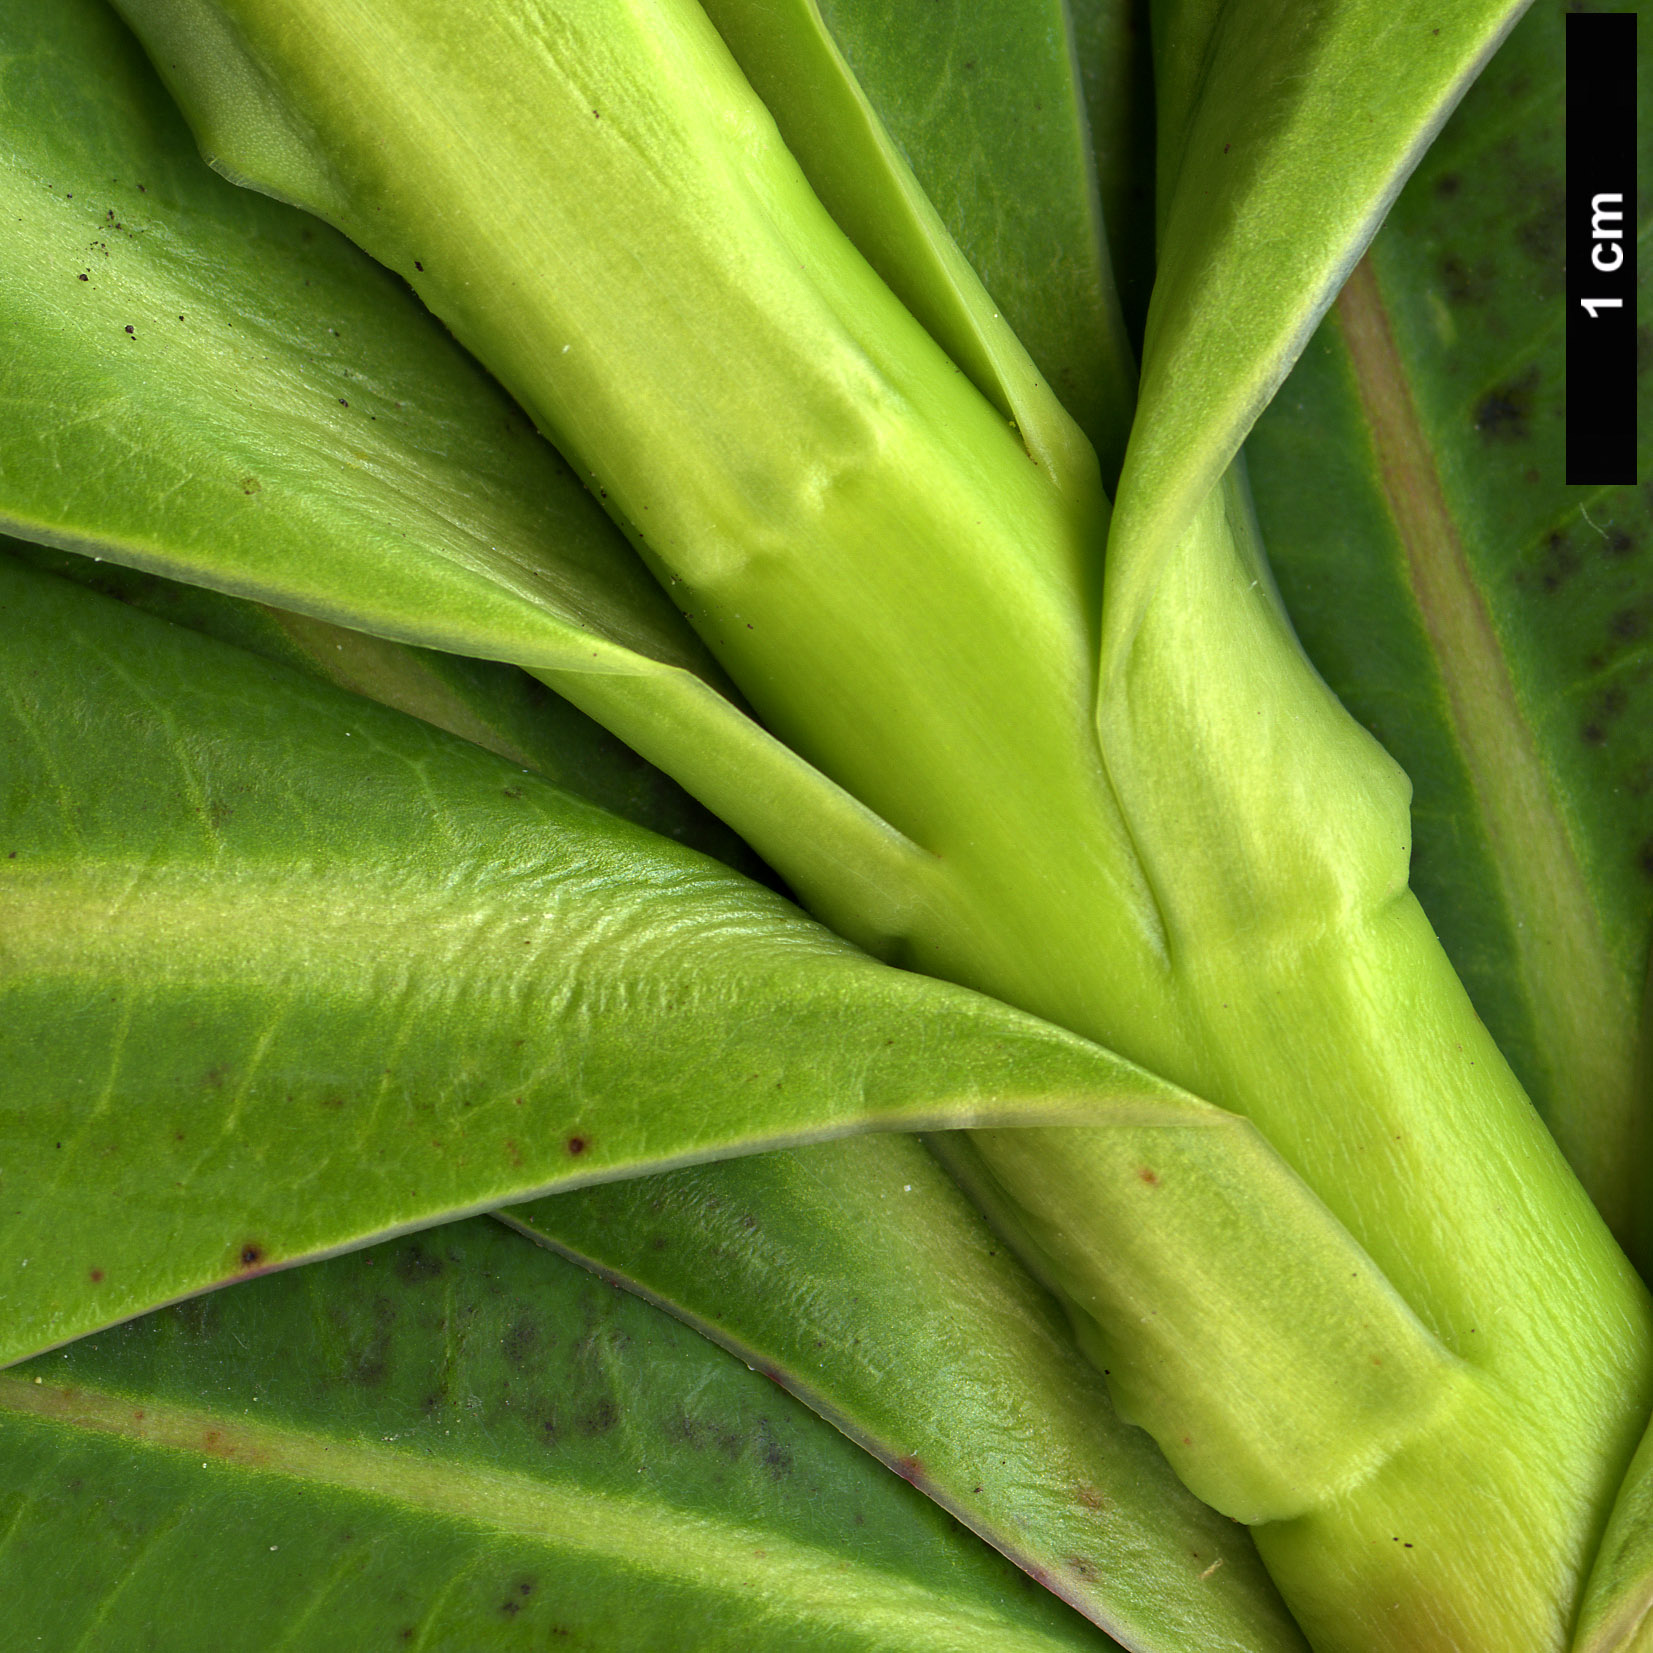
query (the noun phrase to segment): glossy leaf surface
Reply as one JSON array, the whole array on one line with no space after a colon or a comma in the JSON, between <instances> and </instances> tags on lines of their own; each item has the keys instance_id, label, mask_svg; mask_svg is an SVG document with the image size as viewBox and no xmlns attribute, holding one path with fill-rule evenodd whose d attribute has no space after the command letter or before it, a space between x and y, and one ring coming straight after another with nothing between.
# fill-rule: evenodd
<instances>
[{"instance_id":1,"label":"glossy leaf surface","mask_svg":"<svg viewBox=\"0 0 1653 1653\"><path fill-rule=\"evenodd\" d=\"M9 53L0 63L0 230L15 279L0 298L16 348L0 364L0 527L397 640L503 660L538 670L649 757L671 748L689 785L773 859L783 859L807 817L809 848L838 862L849 880L916 862L910 846L753 723L717 688L710 657L581 482L397 280L315 219L215 177L136 44L100 0L70 0L49 9L14 0L0 14Z\"/></svg>"},{"instance_id":2,"label":"glossy leaf surface","mask_svg":"<svg viewBox=\"0 0 1653 1653\"><path fill-rule=\"evenodd\" d=\"M1243 1532L1191 1499L1143 1433L1115 1423L1106 1388L1044 1299L913 1138L878 1133L841 1146L759 1156L664 1178L646 1178L513 1210L511 1219L618 1274L772 1374L1103 1625L1142 1647L1175 1648L1189 1635L1205 1646L1262 1649L1296 1646L1295 1635ZM439 711L477 737L505 734L518 761L532 748L540 771L591 797L612 797L617 774L630 782L619 803L635 802L638 765L565 706L530 704L550 722L533 723L521 701L526 680L504 668L419 651L79 557L20 546L25 555L172 620L291 662L403 707ZM692 804L647 791L639 818L695 822ZM430 706L430 681L468 693L458 705Z\"/></svg>"},{"instance_id":3,"label":"glossy leaf surface","mask_svg":"<svg viewBox=\"0 0 1653 1653\"><path fill-rule=\"evenodd\" d=\"M165 1310L0 1377L0 1576L14 1645L111 1651L161 1643L179 1653L356 1648L748 1649L759 1645L895 1653L1047 1653L1108 1646L1104 1638L776 1388L674 1321L490 1223L469 1222Z\"/></svg>"},{"instance_id":4,"label":"glossy leaf surface","mask_svg":"<svg viewBox=\"0 0 1653 1653\"><path fill-rule=\"evenodd\" d=\"M3 570L3 657L3 991L3 1357L14 1358L221 1281L565 1185L863 1128L973 1123L983 1118L1223 1118L1087 1043L965 991L874 964L758 884L573 798L479 747L14 563Z\"/></svg>"},{"instance_id":5,"label":"glossy leaf surface","mask_svg":"<svg viewBox=\"0 0 1653 1653\"><path fill-rule=\"evenodd\" d=\"M1164 1652L1299 1649L1301 1640L1259 1564L1247 1533L1190 1497L1147 1436L1117 1420L1101 1376L1079 1353L1061 1317L916 1139L884 1135L704 1166L558 1196L500 1213L502 1218L663 1305L778 1381L1130 1647Z\"/></svg>"},{"instance_id":6,"label":"glossy leaf surface","mask_svg":"<svg viewBox=\"0 0 1653 1653\"><path fill-rule=\"evenodd\" d=\"M1517 27L1401 195L1384 229L1246 446L1250 474L1270 558L1301 639L1331 687L1402 763L1415 788L1413 884L1488 1025L1619 1238L1629 1244L1653 1174L1635 1071L1635 1032L1653 919L1653 523L1643 491L1569 488L1563 480L1562 8L1546 3Z\"/></svg>"},{"instance_id":7,"label":"glossy leaf surface","mask_svg":"<svg viewBox=\"0 0 1653 1653\"><path fill-rule=\"evenodd\" d=\"M613 813L724 861L750 876L772 879L755 856L723 823L699 806L668 778L530 675L502 663L424 649L90 557L0 536L0 551L166 620L322 678L337 687L409 714L484 748Z\"/></svg>"}]
</instances>

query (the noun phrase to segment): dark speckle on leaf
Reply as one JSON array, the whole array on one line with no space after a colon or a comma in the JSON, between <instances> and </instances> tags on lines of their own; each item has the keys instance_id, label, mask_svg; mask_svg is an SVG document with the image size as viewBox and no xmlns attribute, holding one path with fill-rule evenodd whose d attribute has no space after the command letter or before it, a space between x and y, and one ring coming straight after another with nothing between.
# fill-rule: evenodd
<instances>
[{"instance_id":1,"label":"dark speckle on leaf","mask_svg":"<svg viewBox=\"0 0 1653 1653\"><path fill-rule=\"evenodd\" d=\"M1519 442L1529 439L1539 369L1534 366L1518 379L1492 388L1476 404L1474 419L1475 427L1486 441Z\"/></svg>"},{"instance_id":2,"label":"dark speckle on leaf","mask_svg":"<svg viewBox=\"0 0 1653 1653\"><path fill-rule=\"evenodd\" d=\"M263 1247L256 1242L249 1241L242 1246L239 1253L241 1265L246 1268L258 1267L264 1261L265 1255Z\"/></svg>"},{"instance_id":3,"label":"dark speckle on leaf","mask_svg":"<svg viewBox=\"0 0 1653 1653\"><path fill-rule=\"evenodd\" d=\"M566 1146L568 1153L573 1156L582 1155L587 1149L589 1145L586 1138L576 1135L568 1138Z\"/></svg>"},{"instance_id":4,"label":"dark speckle on leaf","mask_svg":"<svg viewBox=\"0 0 1653 1653\"><path fill-rule=\"evenodd\" d=\"M398 1250L394 1266L397 1277L409 1284L417 1284L440 1277L444 1271L444 1266L440 1258L436 1256L417 1243L404 1246Z\"/></svg>"},{"instance_id":5,"label":"dark speckle on leaf","mask_svg":"<svg viewBox=\"0 0 1653 1653\"><path fill-rule=\"evenodd\" d=\"M794 1462L792 1455L773 1435L765 1423L760 1430L760 1456L771 1479L780 1480L792 1473Z\"/></svg>"},{"instance_id":6,"label":"dark speckle on leaf","mask_svg":"<svg viewBox=\"0 0 1653 1653\"><path fill-rule=\"evenodd\" d=\"M525 1317L514 1322L501 1338L501 1352L509 1364L518 1369L526 1367L534 1353L539 1340L539 1328L535 1320Z\"/></svg>"},{"instance_id":7,"label":"dark speckle on leaf","mask_svg":"<svg viewBox=\"0 0 1653 1653\"><path fill-rule=\"evenodd\" d=\"M1484 303L1490 295L1493 284L1488 271L1479 267L1472 268L1458 257L1450 256L1441 261L1440 277L1448 300L1455 305L1466 306Z\"/></svg>"},{"instance_id":8,"label":"dark speckle on leaf","mask_svg":"<svg viewBox=\"0 0 1653 1653\"><path fill-rule=\"evenodd\" d=\"M603 1399L597 1403L579 1419L580 1433L589 1436L604 1434L613 1428L618 1421L618 1410L613 1400Z\"/></svg>"},{"instance_id":9,"label":"dark speckle on leaf","mask_svg":"<svg viewBox=\"0 0 1653 1653\"><path fill-rule=\"evenodd\" d=\"M1559 530L1551 533L1546 539L1540 569L1541 585L1546 592L1555 592L1578 570L1581 560L1578 550L1565 533Z\"/></svg>"}]
</instances>

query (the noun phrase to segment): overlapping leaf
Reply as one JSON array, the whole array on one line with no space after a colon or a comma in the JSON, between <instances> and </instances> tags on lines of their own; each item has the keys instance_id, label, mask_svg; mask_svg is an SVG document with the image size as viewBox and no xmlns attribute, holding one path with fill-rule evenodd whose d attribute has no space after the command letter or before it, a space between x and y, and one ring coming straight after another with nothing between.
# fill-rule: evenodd
<instances>
[{"instance_id":1,"label":"overlapping leaf","mask_svg":"<svg viewBox=\"0 0 1653 1653\"><path fill-rule=\"evenodd\" d=\"M1246 1649L1283 1653L1301 1643L1244 1531L1191 1498L1145 1434L1118 1421L1099 1372L1081 1357L1059 1315L920 1144L907 1137L865 1137L612 1184L513 1208L502 1217L662 1303L792 1390L1130 1647L1173 1653Z\"/></svg>"},{"instance_id":2,"label":"overlapping leaf","mask_svg":"<svg viewBox=\"0 0 1653 1653\"><path fill-rule=\"evenodd\" d=\"M1264 1650L1295 1646L1294 1634L1245 1534L1191 1498L1141 1432L1115 1424L1105 1387L1024 1273L911 1138L880 1133L832 1148L763 1155L665 1179L647 1178L513 1210L509 1219L597 1263L765 1369L1096 1620L1142 1648L1178 1649L1191 1634L1204 1646ZM569 708L525 695L527 680L505 668L429 654L86 559L19 546L26 556L174 620L294 664L533 760L539 771L678 837L710 834L700 811ZM838 1325L822 1324L836 1293Z\"/></svg>"},{"instance_id":3,"label":"overlapping leaf","mask_svg":"<svg viewBox=\"0 0 1653 1653\"><path fill-rule=\"evenodd\" d=\"M1109 574L1110 636L1128 637L1162 555L1192 519L1304 344L1419 156L1520 11L1523 0L1474 0L1443 13L1418 1L1324 0L1285 12L1256 0L1166 0L1155 15L1159 222L1156 280L1145 340L1139 410L1118 502L1114 544L1141 546Z\"/></svg>"},{"instance_id":4,"label":"overlapping leaf","mask_svg":"<svg viewBox=\"0 0 1653 1653\"><path fill-rule=\"evenodd\" d=\"M777 863L825 856L853 888L870 878L886 893L863 902L862 940L875 941L896 879L872 876L921 864L913 848L754 724L723 693L707 653L592 497L520 414L393 277L310 216L230 186L203 166L190 133L129 35L99 0L73 0L47 9L15 0L0 14L1 187L8 279L0 298L15 345L0 366L0 523L12 531L400 640L535 668L649 756L670 749L677 775Z\"/></svg>"},{"instance_id":5,"label":"overlapping leaf","mask_svg":"<svg viewBox=\"0 0 1653 1653\"><path fill-rule=\"evenodd\" d=\"M1222 1117L1090 1045L962 989L875 965L759 885L557 790L510 763L420 723L14 563L3 568L0 838L0 1049L9 1083L0 1114L4 1357L14 1358L222 1281L565 1185L859 1129L1024 1119Z\"/></svg>"},{"instance_id":6,"label":"overlapping leaf","mask_svg":"<svg viewBox=\"0 0 1653 1653\"><path fill-rule=\"evenodd\" d=\"M406 713L486 749L615 814L702 851L763 882L773 878L743 842L665 776L528 674L504 664L407 645L106 561L0 536L0 552L178 624L322 678L333 685Z\"/></svg>"},{"instance_id":7,"label":"overlapping leaf","mask_svg":"<svg viewBox=\"0 0 1653 1653\"><path fill-rule=\"evenodd\" d=\"M0 1376L0 1573L13 1645L113 1650L157 1641L180 1653L391 1647L745 1649L768 1644L856 1653L1059 1653L1111 1644L764 1379L664 1316L489 1223L470 1222L162 1312Z\"/></svg>"}]
</instances>

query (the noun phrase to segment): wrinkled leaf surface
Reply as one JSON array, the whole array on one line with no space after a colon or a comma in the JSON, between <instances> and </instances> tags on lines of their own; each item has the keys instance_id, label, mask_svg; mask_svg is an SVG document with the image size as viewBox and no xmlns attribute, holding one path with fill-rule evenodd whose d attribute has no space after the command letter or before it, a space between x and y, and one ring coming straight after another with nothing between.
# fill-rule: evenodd
<instances>
[{"instance_id":1,"label":"wrinkled leaf surface","mask_svg":"<svg viewBox=\"0 0 1653 1653\"><path fill-rule=\"evenodd\" d=\"M566 1185L864 1128L1028 1119L1223 1117L1091 1045L977 995L873 963L766 889L701 856L595 809L497 757L403 715L12 563L0 570L0 905L0 1064L9 1077L0 1120L2 1357L13 1358L225 1280Z\"/></svg>"}]
</instances>

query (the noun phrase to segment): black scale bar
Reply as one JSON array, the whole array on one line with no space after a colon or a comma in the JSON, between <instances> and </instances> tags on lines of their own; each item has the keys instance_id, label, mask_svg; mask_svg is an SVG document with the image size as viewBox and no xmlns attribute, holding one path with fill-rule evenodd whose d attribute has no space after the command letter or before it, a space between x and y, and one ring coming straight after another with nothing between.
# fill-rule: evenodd
<instances>
[{"instance_id":1,"label":"black scale bar","mask_svg":"<svg viewBox=\"0 0 1653 1653\"><path fill-rule=\"evenodd\" d=\"M1570 13L1565 18L1566 78L1566 483L1615 486L1636 483L1635 306L1637 16L1630 13Z\"/></svg>"}]
</instances>

